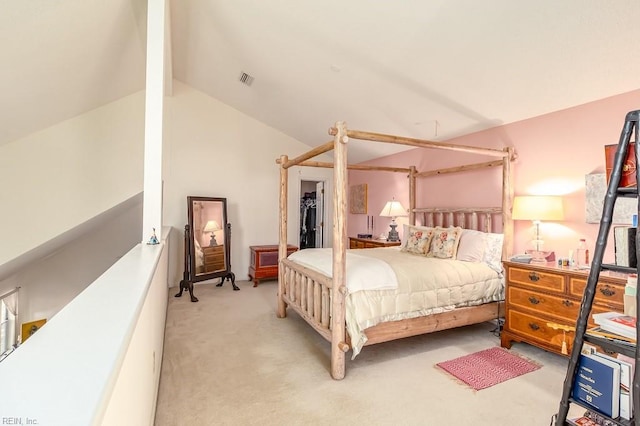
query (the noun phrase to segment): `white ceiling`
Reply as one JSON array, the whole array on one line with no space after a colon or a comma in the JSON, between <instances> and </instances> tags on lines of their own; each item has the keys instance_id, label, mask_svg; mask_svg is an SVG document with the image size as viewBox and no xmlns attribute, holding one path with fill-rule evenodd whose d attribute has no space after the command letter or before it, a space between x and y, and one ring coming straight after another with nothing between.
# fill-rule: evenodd
<instances>
[{"instance_id":1,"label":"white ceiling","mask_svg":"<svg viewBox=\"0 0 640 426\"><path fill-rule=\"evenodd\" d=\"M404 0L397 2L362 0L173 0L170 7L173 77L313 147L329 140L327 130L336 120L345 120L350 128L435 140L444 140L483 129L532 117L640 88L640 54L636 46L640 40L640 2L636 0L484 0ZM3 0L0 29L4 65L0 70L0 143L5 143L144 88L145 1L137 0ZM366 150L355 142L350 148L350 160L357 162L394 152L398 148L368 144ZM256 78L250 88L238 82L242 71Z\"/></svg>"}]
</instances>

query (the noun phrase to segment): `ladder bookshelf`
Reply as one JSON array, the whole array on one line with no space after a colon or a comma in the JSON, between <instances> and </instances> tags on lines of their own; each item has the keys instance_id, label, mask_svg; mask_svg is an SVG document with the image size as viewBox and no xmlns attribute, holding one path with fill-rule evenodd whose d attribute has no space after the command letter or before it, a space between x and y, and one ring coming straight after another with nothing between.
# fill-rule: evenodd
<instances>
[{"instance_id":1,"label":"ladder bookshelf","mask_svg":"<svg viewBox=\"0 0 640 426\"><path fill-rule=\"evenodd\" d=\"M576 325L575 337L563 387L563 393L558 412L552 419L552 424L559 426L569 425L573 424L567 418L570 407L574 403L586 410L593 410L593 408L573 398L572 393L583 343L587 342L600 347L606 351L624 354L635 359L636 363L632 385L632 396L633 418L629 420L618 418L610 418L599 413L601 417L605 418L615 425L628 426L635 425L635 417L640 411L640 365L639 360L640 356L635 345L615 342L607 339L586 334L588 321L595 296L597 283L602 270L611 270L626 273L638 273L638 268L634 268L602 263L603 257L612 223L613 213L616 200L620 197L627 197L638 198L638 186L621 188L620 183L626 158L629 151L630 144L635 142L637 148L640 118L640 110L627 113L616 152L603 207L603 212L601 220L593 258ZM636 166L635 170L636 182L640 182L640 171ZM636 254L640 255L640 248L638 242L640 232L636 238ZM638 164L638 149L635 153L634 164ZM640 292L636 297L636 304L640 299ZM636 330L636 343L638 340L638 330ZM640 203L637 211L640 213Z\"/></svg>"}]
</instances>

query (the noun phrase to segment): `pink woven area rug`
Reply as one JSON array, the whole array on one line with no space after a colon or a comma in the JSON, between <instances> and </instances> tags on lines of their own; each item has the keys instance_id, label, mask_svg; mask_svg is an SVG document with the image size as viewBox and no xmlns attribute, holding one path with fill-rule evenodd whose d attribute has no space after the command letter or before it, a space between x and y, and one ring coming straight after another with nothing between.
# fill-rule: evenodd
<instances>
[{"instance_id":1,"label":"pink woven area rug","mask_svg":"<svg viewBox=\"0 0 640 426\"><path fill-rule=\"evenodd\" d=\"M447 361L436 364L436 366L450 374L458 380L475 390L479 390L487 388L511 379L539 369L541 365L526 359L506 349L498 347L488 349Z\"/></svg>"}]
</instances>

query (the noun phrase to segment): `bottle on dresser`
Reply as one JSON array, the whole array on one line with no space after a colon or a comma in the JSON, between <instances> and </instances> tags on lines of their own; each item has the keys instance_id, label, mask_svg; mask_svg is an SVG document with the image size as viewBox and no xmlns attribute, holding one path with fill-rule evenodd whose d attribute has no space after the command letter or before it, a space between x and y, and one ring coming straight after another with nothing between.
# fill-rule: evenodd
<instances>
[{"instance_id":1,"label":"bottle on dresser","mask_svg":"<svg viewBox=\"0 0 640 426\"><path fill-rule=\"evenodd\" d=\"M583 238L579 240L578 246L575 253L575 267L580 268L588 269L590 260L589 257L589 251L586 244L586 239Z\"/></svg>"}]
</instances>

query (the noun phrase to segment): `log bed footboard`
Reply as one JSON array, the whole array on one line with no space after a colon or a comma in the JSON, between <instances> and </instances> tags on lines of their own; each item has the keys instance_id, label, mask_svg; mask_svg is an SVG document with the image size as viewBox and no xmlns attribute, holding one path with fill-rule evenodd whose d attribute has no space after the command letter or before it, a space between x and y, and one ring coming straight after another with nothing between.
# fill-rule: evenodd
<instances>
[{"instance_id":1,"label":"log bed footboard","mask_svg":"<svg viewBox=\"0 0 640 426\"><path fill-rule=\"evenodd\" d=\"M333 284L331 278L323 274L297 264L287 259L283 259L280 263L280 269L282 273L283 283L281 297L289 307L293 309L321 335L327 340L331 342L331 320L330 316L331 308L331 301L330 294Z\"/></svg>"},{"instance_id":2,"label":"log bed footboard","mask_svg":"<svg viewBox=\"0 0 640 426\"><path fill-rule=\"evenodd\" d=\"M350 348L350 339L346 332L345 315L340 315L342 333L333 333L332 318L332 291L333 283L330 277L283 258L280 262L280 287L279 299L296 312L323 337L332 344L332 378L341 380L345 375L345 354ZM475 306L458 308L454 310L422 317L382 323L376 325L365 330L368 339L365 346L438 331L489 321L501 317L504 313L504 301L498 301ZM344 301L346 291L339 291L334 294Z\"/></svg>"}]
</instances>

